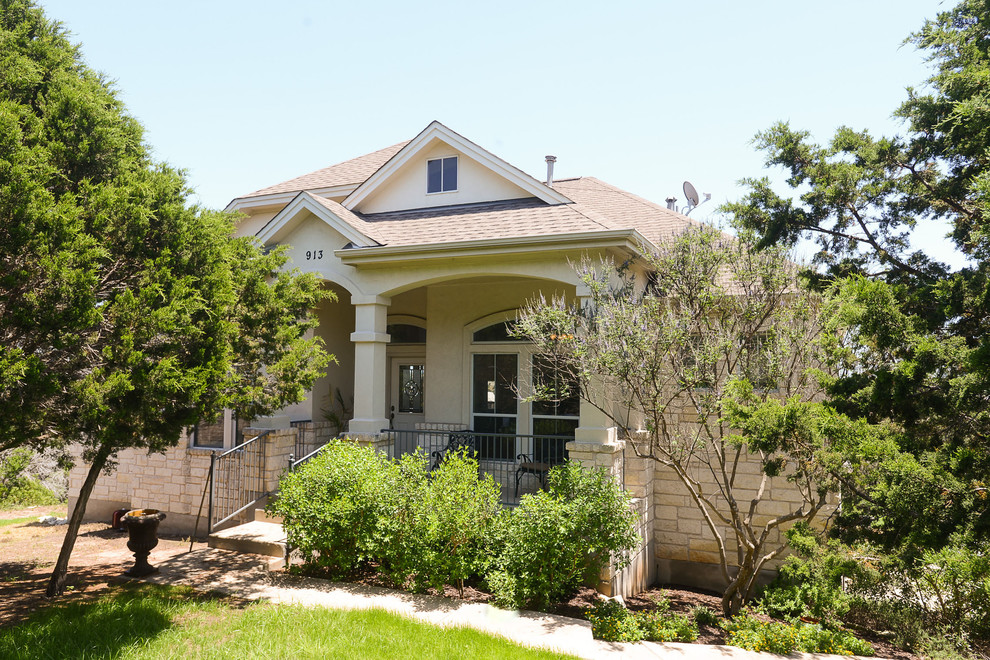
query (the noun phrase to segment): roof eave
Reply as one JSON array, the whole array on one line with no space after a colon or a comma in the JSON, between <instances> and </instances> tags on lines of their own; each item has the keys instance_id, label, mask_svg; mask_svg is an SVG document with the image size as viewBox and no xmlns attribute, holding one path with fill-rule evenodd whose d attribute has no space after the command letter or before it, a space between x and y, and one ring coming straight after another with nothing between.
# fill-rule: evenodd
<instances>
[{"instance_id":1,"label":"roof eave","mask_svg":"<svg viewBox=\"0 0 990 660\"><path fill-rule=\"evenodd\" d=\"M557 234L535 236L472 240L468 241L375 247L337 249L334 254L345 264L357 267L383 265L393 265L401 262L464 257L492 256L569 251L587 249L618 249L633 255L641 254L644 247L649 250L654 246L635 229L622 229L561 235Z\"/></svg>"}]
</instances>

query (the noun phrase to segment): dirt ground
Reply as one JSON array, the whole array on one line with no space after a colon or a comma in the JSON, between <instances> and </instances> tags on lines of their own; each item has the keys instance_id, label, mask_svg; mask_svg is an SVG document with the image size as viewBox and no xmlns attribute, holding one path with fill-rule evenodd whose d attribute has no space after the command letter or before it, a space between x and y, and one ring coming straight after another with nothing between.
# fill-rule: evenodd
<instances>
[{"instance_id":1,"label":"dirt ground","mask_svg":"<svg viewBox=\"0 0 990 660\"><path fill-rule=\"evenodd\" d=\"M16 624L31 612L49 604L44 593L63 541L66 525L52 526L37 522L37 518L49 514L65 517L64 507L48 507L0 511L0 521L31 517L33 521L0 527L0 627ZM111 584L128 580L121 574L133 564L133 555L126 549L127 533L112 530L106 523L88 523L81 527L71 558L64 601L89 599L97 596ZM162 538L150 558L151 564L189 549L188 539Z\"/></svg>"}]
</instances>

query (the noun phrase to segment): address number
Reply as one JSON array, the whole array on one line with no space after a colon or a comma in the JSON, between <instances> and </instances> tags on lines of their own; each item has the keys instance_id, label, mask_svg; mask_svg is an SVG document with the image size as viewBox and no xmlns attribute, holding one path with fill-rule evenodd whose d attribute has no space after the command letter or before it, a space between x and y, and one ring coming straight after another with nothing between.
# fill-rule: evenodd
<instances>
[{"instance_id":1,"label":"address number","mask_svg":"<svg viewBox=\"0 0 990 660\"><path fill-rule=\"evenodd\" d=\"M321 250L307 250L305 254L307 260L315 260L323 258L323 252L322 248Z\"/></svg>"}]
</instances>

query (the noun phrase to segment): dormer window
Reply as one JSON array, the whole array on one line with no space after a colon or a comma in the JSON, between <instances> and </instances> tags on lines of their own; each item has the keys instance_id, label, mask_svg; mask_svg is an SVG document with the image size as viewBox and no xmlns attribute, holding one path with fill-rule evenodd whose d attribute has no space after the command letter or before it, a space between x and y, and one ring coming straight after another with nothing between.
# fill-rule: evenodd
<instances>
[{"instance_id":1,"label":"dormer window","mask_svg":"<svg viewBox=\"0 0 990 660\"><path fill-rule=\"evenodd\" d=\"M448 157L428 160L427 165L428 172L427 193L435 193L453 191L457 191L457 156Z\"/></svg>"}]
</instances>

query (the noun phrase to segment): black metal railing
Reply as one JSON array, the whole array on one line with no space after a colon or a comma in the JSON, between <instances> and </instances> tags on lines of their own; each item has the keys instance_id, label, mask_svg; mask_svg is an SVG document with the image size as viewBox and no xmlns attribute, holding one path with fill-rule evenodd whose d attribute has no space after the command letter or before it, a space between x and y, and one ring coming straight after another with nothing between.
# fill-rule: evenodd
<instances>
[{"instance_id":1,"label":"black metal railing","mask_svg":"<svg viewBox=\"0 0 990 660\"><path fill-rule=\"evenodd\" d=\"M464 450L477 459L481 471L490 474L501 487L501 501L504 506L516 506L523 495L535 492L545 486L546 475L550 468L567 460L568 456L565 444L573 439L566 436L526 435L474 432L469 430L457 431L417 430L381 430L392 439L387 449L389 457L394 458L421 450L429 461L430 468L435 469L450 451Z\"/></svg>"},{"instance_id":2,"label":"black metal railing","mask_svg":"<svg viewBox=\"0 0 990 660\"><path fill-rule=\"evenodd\" d=\"M265 477L265 447L264 438L272 431L265 431L229 450L212 454L207 486L209 491L208 524L208 534L220 525L231 520L270 494L266 488Z\"/></svg>"},{"instance_id":3,"label":"black metal railing","mask_svg":"<svg viewBox=\"0 0 990 660\"><path fill-rule=\"evenodd\" d=\"M296 430L297 434L293 454L294 456L299 457L304 456L313 452L320 447L323 443L318 441L315 428L311 420L290 422L291 427Z\"/></svg>"}]
</instances>

